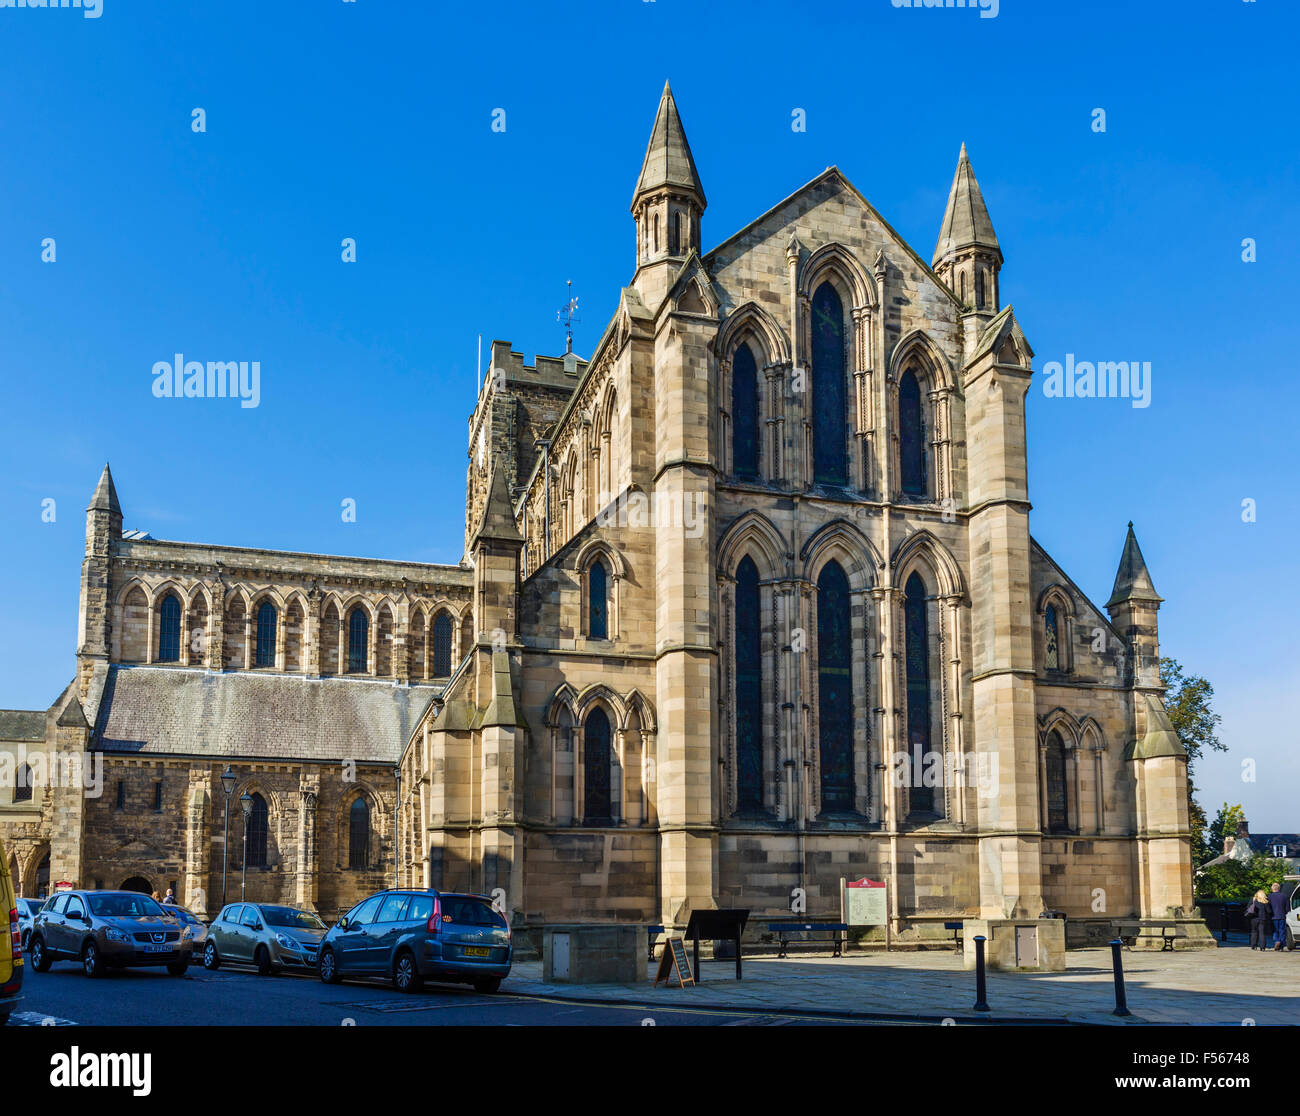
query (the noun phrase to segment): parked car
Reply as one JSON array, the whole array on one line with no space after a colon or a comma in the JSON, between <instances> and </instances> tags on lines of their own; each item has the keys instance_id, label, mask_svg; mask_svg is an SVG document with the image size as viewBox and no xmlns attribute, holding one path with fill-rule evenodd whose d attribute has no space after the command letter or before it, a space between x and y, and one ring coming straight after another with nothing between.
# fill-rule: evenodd
<instances>
[{"instance_id":1,"label":"parked car","mask_svg":"<svg viewBox=\"0 0 1300 1116\"><path fill-rule=\"evenodd\" d=\"M164 911L169 915L175 918L181 923L183 928L182 937L190 940L193 952L201 956L207 932L207 926L198 916L187 908L174 904L162 904Z\"/></svg>"},{"instance_id":2,"label":"parked car","mask_svg":"<svg viewBox=\"0 0 1300 1116\"><path fill-rule=\"evenodd\" d=\"M192 942L183 935L183 925L151 897L137 892L80 890L61 892L43 906L35 920L30 939L31 964L37 972L47 972L54 961L65 960L78 961L88 977L102 977L110 968L165 965L170 975L183 976L192 958Z\"/></svg>"},{"instance_id":3,"label":"parked car","mask_svg":"<svg viewBox=\"0 0 1300 1116\"><path fill-rule=\"evenodd\" d=\"M202 951L204 967L214 971L224 962L252 963L263 976L286 969L314 969L317 961L317 949L328 928L314 913L286 906L272 904L234 903L224 908L209 927Z\"/></svg>"},{"instance_id":4,"label":"parked car","mask_svg":"<svg viewBox=\"0 0 1300 1116\"><path fill-rule=\"evenodd\" d=\"M347 977L388 976L399 991L418 991L425 979L472 984L481 993L496 992L513 963L511 933L508 922L483 895L438 892L429 888L381 891L356 905L326 934L320 948L318 971L321 980L332 985Z\"/></svg>"},{"instance_id":5,"label":"parked car","mask_svg":"<svg viewBox=\"0 0 1300 1116\"><path fill-rule=\"evenodd\" d=\"M8 865L8 856L0 842L0 911L8 912L9 935L0 934L4 941L0 946L0 1026L6 1024L14 1008L22 999L21 990L25 967L21 949L21 939L18 923L18 913L12 877Z\"/></svg>"},{"instance_id":6,"label":"parked car","mask_svg":"<svg viewBox=\"0 0 1300 1116\"><path fill-rule=\"evenodd\" d=\"M21 939L22 949L26 950L29 943L30 933L35 917L45 902L43 899L19 898L16 903Z\"/></svg>"},{"instance_id":7,"label":"parked car","mask_svg":"<svg viewBox=\"0 0 1300 1116\"><path fill-rule=\"evenodd\" d=\"M1286 916L1284 933L1285 945L1288 950L1294 950L1300 947L1300 885L1296 885L1290 896L1289 909ZM1288 883L1296 877L1287 877Z\"/></svg>"}]
</instances>

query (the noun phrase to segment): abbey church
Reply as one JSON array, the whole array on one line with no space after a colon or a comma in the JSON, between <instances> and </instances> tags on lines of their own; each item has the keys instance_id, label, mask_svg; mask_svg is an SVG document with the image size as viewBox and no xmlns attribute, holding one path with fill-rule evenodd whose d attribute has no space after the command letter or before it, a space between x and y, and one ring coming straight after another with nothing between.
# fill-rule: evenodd
<instances>
[{"instance_id":1,"label":"abbey church","mask_svg":"<svg viewBox=\"0 0 1300 1116\"><path fill-rule=\"evenodd\" d=\"M1164 710L1158 667L1158 595L1132 529L1115 524L1119 567L1109 599L1096 606L1031 536L1025 418L1033 351L1001 288L1002 251L964 146L928 263L833 166L705 251L706 196L671 89L665 86L630 203L636 248L629 281L591 357L524 358L498 341L468 424L465 559L453 567L165 541L124 527L123 505L106 466L88 508L74 679L47 711L0 711L0 743L34 778L0 789L0 831L23 895L61 884L166 890L211 917L227 896L308 906L328 917L393 881L499 895L516 926L623 920L682 926L692 910L715 907L839 918L841 878L884 881L895 940L945 939L945 920L1064 917L1072 943L1110 934L1110 919L1192 909L1186 756ZM36 757L81 751L103 764L100 793L38 777Z\"/></svg>"}]
</instances>

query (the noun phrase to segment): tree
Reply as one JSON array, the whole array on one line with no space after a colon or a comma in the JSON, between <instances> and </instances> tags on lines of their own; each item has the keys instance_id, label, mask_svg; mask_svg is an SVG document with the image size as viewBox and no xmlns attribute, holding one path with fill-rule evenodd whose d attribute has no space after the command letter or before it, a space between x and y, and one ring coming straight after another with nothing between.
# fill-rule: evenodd
<instances>
[{"instance_id":1,"label":"tree","mask_svg":"<svg viewBox=\"0 0 1300 1116\"><path fill-rule=\"evenodd\" d=\"M1259 889L1268 894L1274 882L1281 883L1290 869L1289 861L1256 854L1245 862L1232 860L1200 870L1196 878L1196 898L1236 901L1248 901Z\"/></svg>"},{"instance_id":2,"label":"tree","mask_svg":"<svg viewBox=\"0 0 1300 1116\"><path fill-rule=\"evenodd\" d=\"M1217 730L1222 718L1210 708L1214 690L1206 678L1186 674L1178 660L1162 656L1160 663L1161 680L1166 688L1165 707L1171 722L1188 755L1187 776L1189 803L1189 819L1192 836L1194 868L1222 852L1222 843L1216 851L1206 855L1206 814L1195 798L1194 765L1206 749L1226 751L1228 747L1219 740Z\"/></svg>"},{"instance_id":3,"label":"tree","mask_svg":"<svg viewBox=\"0 0 1300 1116\"><path fill-rule=\"evenodd\" d=\"M1202 864L1224 853L1227 838L1236 836L1240 825L1244 820L1244 809L1240 804L1230 805L1225 802L1219 809L1214 820L1204 832L1202 846L1195 851L1198 864Z\"/></svg>"}]
</instances>

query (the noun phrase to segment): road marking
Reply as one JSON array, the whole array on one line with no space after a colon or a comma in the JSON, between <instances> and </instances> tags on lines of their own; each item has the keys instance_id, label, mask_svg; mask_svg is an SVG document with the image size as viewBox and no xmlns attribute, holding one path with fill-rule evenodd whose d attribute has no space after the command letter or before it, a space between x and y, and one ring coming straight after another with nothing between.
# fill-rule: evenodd
<instances>
[{"instance_id":1,"label":"road marking","mask_svg":"<svg viewBox=\"0 0 1300 1116\"><path fill-rule=\"evenodd\" d=\"M75 1026L80 1025L73 1021L48 1015L38 1012L15 1012L11 1014L9 1022L11 1026Z\"/></svg>"}]
</instances>

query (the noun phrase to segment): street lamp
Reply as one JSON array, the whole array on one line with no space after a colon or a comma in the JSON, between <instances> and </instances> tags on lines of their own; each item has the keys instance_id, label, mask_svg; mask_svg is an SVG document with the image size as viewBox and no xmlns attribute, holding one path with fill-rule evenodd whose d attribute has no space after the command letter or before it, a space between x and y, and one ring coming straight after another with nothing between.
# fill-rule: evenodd
<instances>
[{"instance_id":1,"label":"street lamp","mask_svg":"<svg viewBox=\"0 0 1300 1116\"><path fill-rule=\"evenodd\" d=\"M222 906L226 906L227 896L228 843L229 801L236 784L237 778L229 764L228 764L220 779L225 798L225 817L223 835L223 875Z\"/></svg>"},{"instance_id":2,"label":"street lamp","mask_svg":"<svg viewBox=\"0 0 1300 1116\"><path fill-rule=\"evenodd\" d=\"M239 797L243 816L243 842L241 860L241 901L245 894L247 851L248 824L252 809L253 800L251 795L246 791Z\"/></svg>"},{"instance_id":3,"label":"street lamp","mask_svg":"<svg viewBox=\"0 0 1300 1116\"><path fill-rule=\"evenodd\" d=\"M394 888L400 888L400 832L399 825L401 805L401 768L399 764L394 769L396 788L394 814L393 846L394 854Z\"/></svg>"}]
</instances>

